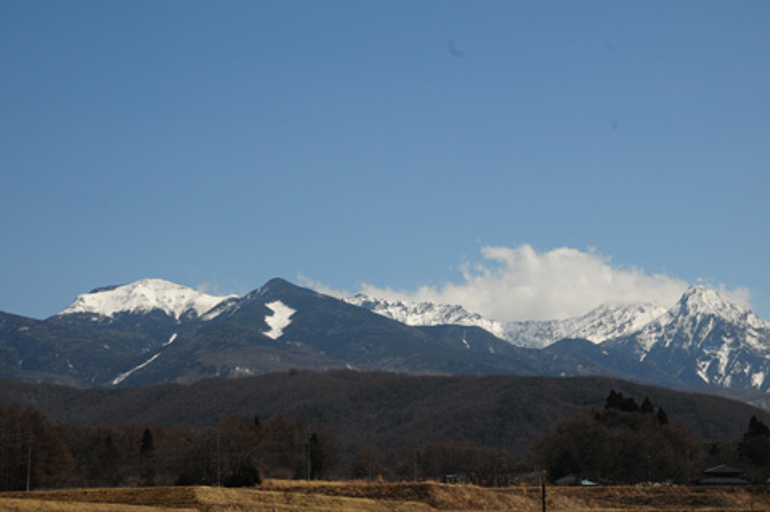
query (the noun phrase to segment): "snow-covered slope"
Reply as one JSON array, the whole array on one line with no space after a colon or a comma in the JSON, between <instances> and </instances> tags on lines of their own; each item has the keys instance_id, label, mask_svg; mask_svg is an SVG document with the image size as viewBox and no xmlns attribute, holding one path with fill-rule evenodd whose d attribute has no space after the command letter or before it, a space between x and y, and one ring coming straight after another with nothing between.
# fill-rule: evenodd
<instances>
[{"instance_id":1,"label":"snow-covered slope","mask_svg":"<svg viewBox=\"0 0 770 512\"><path fill-rule=\"evenodd\" d=\"M235 296L213 296L162 279L144 279L130 284L98 289L86 294L82 294L57 316L83 314L106 318L112 317L120 313L144 313L159 310L178 321L183 315L192 314L197 319L223 302Z\"/></svg>"},{"instance_id":2,"label":"snow-covered slope","mask_svg":"<svg viewBox=\"0 0 770 512\"><path fill-rule=\"evenodd\" d=\"M715 290L702 286L695 286L687 290L675 307L637 332L605 343L608 349L621 352L668 371L685 381L694 384L708 384L726 387L754 388L764 390L770 390L770 323L759 318L746 308L724 300Z\"/></svg>"},{"instance_id":3,"label":"snow-covered slope","mask_svg":"<svg viewBox=\"0 0 770 512\"><path fill-rule=\"evenodd\" d=\"M435 304L427 302L413 303L380 299L360 294L346 299L346 302L362 307L386 317L413 326L453 325L476 326L486 330L492 334L515 345L530 348L542 348L564 338L585 338L595 343L634 332L666 312L667 308L652 304L604 304L580 317L561 320L509 322L504 324L467 311L462 306Z\"/></svg>"},{"instance_id":4,"label":"snow-covered slope","mask_svg":"<svg viewBox=\"0 0 770 512\"><path fill-rule=\"evenodd\" d=\"M603 304L580 317L558 321L560 328L559 336L551 342L564 338L583 338L598 343L613 338L630 334L639 330L657 318L666 313L666 307L649 303L631 304L621 303L615 304Z\"/></svg>"},{"instance_id":5,"label":"snow-covered slope","mask_svg":"<svg viewBox=\"0 0 770 512\"><path fill-rule=\"evenodd\" d=\"M355 305L410 326L425 326L448 325L474 326L479 327L502 339L507 339L505 330L501 324L483 317L478 314L469 312L459 305L448 305L425 302L414 303L402 301L381 299L368 296L364 294L358 294L343 300L350 304Z\"/></svg>"}]
</instances>

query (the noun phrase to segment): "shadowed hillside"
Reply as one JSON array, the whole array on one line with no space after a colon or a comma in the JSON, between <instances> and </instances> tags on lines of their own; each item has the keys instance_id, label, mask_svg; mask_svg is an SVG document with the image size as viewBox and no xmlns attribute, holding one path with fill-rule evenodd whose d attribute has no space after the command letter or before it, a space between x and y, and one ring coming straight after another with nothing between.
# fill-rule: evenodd
<instances>
[{"instance_id":1,"label":"shadowed hillside","mask_svg":"<svg viewBox=\"0 0 770 512\"><path fill-rule=\"evenodd\" d=\"M658 406L664 408L671 419L686 425L702 440L719 440L740 437L753 414L766 419L763 413L745 404L714 396L684 393L607 378L588 377L562 378L500 376L486 377L454 376L419 376L389 373L362 373L350 371L333 371L322 373L293 371L248 378L204 380L190 385L163 385L132 389L110 390L82 390L66 387L26 384L4 381L0 387L0 403L35 407L52 419L79 425L100 424L113 425L128 424L201 428L214 425L223 413L266 419L278 415L302 419L312 428L323 428L333 432L343 441L345 451L352 452L370 443L382 449L455 441L502 448L521 456L525 455L534 439L546 432L562 417L580 408L602 407L609 391L613 389L641 400L647 396Z\"/></svg>"}]
</instances>

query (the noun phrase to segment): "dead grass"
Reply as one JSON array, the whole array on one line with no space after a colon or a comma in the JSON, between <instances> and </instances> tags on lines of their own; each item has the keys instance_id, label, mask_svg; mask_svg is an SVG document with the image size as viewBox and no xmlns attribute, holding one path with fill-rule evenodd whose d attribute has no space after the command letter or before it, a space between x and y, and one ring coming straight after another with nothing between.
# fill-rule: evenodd
<instances>
[{"instance_id":1,"label":"dead grass","mask_svg":"<svg viewBox=\"0 0 770 512\"><path fill-rule=\"evenodd\" d=\"M521 506L532 500L522 499L514 495L505 495L494 490L468 485L448 485L431 482L407 483L375 483L369 484L365 482L327 483L307 483L292 481L275 481L267 480L263 486L264 488L292 494L313 494L331 496L343 496L381 501L422 503L434 510L524 510Z\"/></svg>"},{"instance_id":2,"label":"dead grass","mask_svg":"<svg viewBox=\"0 0 770 512\"><path fill-rule=\"evenodd\" d=\"M0 493L0 499L5 498L30 499L56 502L69 503L75 502L83 504L115 504L135 506L154 507L164 510L167 508L196 510L198 505L194 487L147 487L143 488L109 488L42 491L7 493Z\"/></svg>"},{"instance_id":3,"label":"dead grass","mask_svg":"<svg viewBox=\"0 0 770 512\"><path fill-rule=\"evenodd\" d=\"M181 487L90 489L20 493L0 493L0 511L19 512L190 512L260 512L269 511L294 512L302 510L346 512L362 511L385 512L404 512L504 510L522 512L541 512L541 488L524 486L494 489L482 488L469 485L448 485L429 482L411 483L307 482L267 480L260 488L232 489L209 487ZM770 497L765 487L622 486L585 488L547 488L547 511L552 512L623 511L646 512L671 512L675 511L716 512L770 511Z\"/></svg>"},{"instance_id":4,"label":"dead grass","mask_svg":"<svg viewBox=\"0 0 770 512\"><path fill-rule=\"evenodd\" d=\"M373 499L321 495L312 493L271 491L259 488L249 489L231 489L212 487L160 487L150 488L85 489L61 491L38 491L27 493L0 493L0 511L21 512L175 512L197 511L202 512L228 512L305 511L310 510L317 511L430 512L432 508L423 503L400 501L380 501Z\"/></svg>"},{"instance_id":5,"label":"dead grass","mask_svg":"<svg viewBox=\"0 0 770 512\"><path fill-rule=\"evenodd\" d=\"M75 501L60 500L38 499L4 498L0 497L0 511L7 512L168 512L169 508L153 506L138 506L110 503L83 503ZM194 512L198 510L197 508L185 509L173 508L174 512Z\"/></svg>"}]
</instances>

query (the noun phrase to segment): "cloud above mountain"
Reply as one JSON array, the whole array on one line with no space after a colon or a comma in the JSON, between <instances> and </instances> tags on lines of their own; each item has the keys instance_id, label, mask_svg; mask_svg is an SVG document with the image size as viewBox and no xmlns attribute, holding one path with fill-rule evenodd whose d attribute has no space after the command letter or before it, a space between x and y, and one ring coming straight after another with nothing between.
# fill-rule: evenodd
<instances>
[{"instance_id":1,"label":"cloud above mountain","mask_svg":"<svg viewBox=\"0 0 770 512\"><path fill-rule=\"evenodd\" d=\"M662 274L649 274L638 268L621 268L613 265L610 258L594 250L586 251L563 247L540 253L527 244L512 248L497 246L482 247L483 262L467 263L462 267L462 280L457 283L447 283L437 286L423 286L416 290L401 290L364 283L359 291L369 295L389 299L463 305L468 310L501 322L527 320L559 319L578 316L605 302L650 302L665 306L672 306L691 283ZM728 290L721 286L719 291L729 300L748 305L750 295L746 289ZM341 294L305 279L307 283L322 293Z\"/></svg>"}]
</instances>

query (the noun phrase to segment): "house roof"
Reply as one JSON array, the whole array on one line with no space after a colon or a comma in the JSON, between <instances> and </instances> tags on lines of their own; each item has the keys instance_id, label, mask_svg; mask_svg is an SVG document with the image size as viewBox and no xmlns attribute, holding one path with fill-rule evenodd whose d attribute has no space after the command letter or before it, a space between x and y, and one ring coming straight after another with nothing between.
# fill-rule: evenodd
<instances>
[{"instance_id":1,"label":"house roof","mask_svg":"<svg viewBox=\"0 0 770 512\"><path fill-rule=\"evenodd\" d=\"M736 468L723 464L704 470L704 473L711 476L727 476L736 477L741 475L745 472L741 469Z\"/></svg>"}]
</instances>

